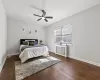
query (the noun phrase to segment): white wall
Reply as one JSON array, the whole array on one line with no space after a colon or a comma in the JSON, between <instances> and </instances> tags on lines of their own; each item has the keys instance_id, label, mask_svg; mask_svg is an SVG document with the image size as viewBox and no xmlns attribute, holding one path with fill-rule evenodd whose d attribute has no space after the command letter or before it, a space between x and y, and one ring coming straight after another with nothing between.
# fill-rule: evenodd
<instances>
[{"instance_id":1,"label":"white wall","mask_svg":"<svg viewBox=\"0 0 100 80\"><path fill-rule=\"evenodd\" d=\"M6 48L7 44L6 43L6 36L7 38L6 33L7 32L6 29L7 29L6 24L6 17L5 12L3 6L2 1L0 0L0 72L1 70L5 60Z\"/></svg>"},{"instance_id":2,"label":"white wall","mask_svg":"<svg viewBox=\"0 0 100 80\"><path fill-rule=\"evenodd\" d=\"M8 28L8 35L7 33L8 39L8 43L7 48L8 46L7 51L8 49L8 54L16 54L16 53L19 49L20 39L36 39L43 40L44 44L45 42L45 29L42 27L34 24L34 25L26 23L26 22L19 20L17 20L13 18L8 17L7 20L9 21L7 22ZM29 34L29 30L33 31L32 32L32 34ZM23 33L22 28L26 29L25 30ZM36 34L34 30L37 30L37 32Z\"/></svg>"},{"instance_id":3,"label":"white wall","mask_svg":"<svg viewBox=\"0 0 100 80\"><path fill-rule=\"evenodd\" d=\"M70 53L70 57L71 57L83 60L90 61L94 63L100 64L100 5L98 5L94 7L87 10L81 12L77 14L63 20L57 23L53 24L50 26L46 28L47 40L47 42L46 40L48 46L50 50L50 51L55 52L54 36L53 33L54 27L60 26L62 25L71 24L73 28L73 33L72 37L73 35L73 39L72 42L73 40L72 51Z\"/></svg>"}]
</instances>

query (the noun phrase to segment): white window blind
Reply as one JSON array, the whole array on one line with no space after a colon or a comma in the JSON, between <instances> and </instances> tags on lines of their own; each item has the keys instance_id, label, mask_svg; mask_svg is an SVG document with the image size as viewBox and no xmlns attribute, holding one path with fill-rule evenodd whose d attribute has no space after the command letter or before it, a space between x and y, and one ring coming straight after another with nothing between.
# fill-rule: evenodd
<instances>
[{"instance_id":1,"label":"white window blind","mask_svg":"<svg viewBox=\"0 0 100 80\"><path fill-rule=\"evenodd\" d=\"M60 43L71 44L72 42L72 25L68 24L69 25L65 25L61 27L57 28L56 27L54 31L55 41L56 43Z\"/></svg>"},{"instance_id":2,"label":"white window blind","mask_svg":"<svg viewBox=\"0 0 100 80\"><path fill-rule=\"evenodd\" d=\"M61 35L61 27L57 27L59 28L55 28L54 33L55 36L57 36Z\"/></svg>"},{"instance_id":3,"label":"white window blind","mask_svg":"<svg viewBox=\"0 0 100 80\"><path fill-rule=\"evenodd\" d=\"M72 34L72 26L70 25L64 25L62 28L62 35L65 35Z\"/></svg>"},{"instance_id":4,"label":"white window blind","mask_svg":"<svg viewBox=\"0 0 100 80\"><path fill-rule=\"evenodd\" d=\"M62 33L61 28L62 27L57 27L56 29L55 27L54 33L55 37L55 41L56 43L60 43L62 39L61 34L62 36L61 31Z\"/></svg>"}]
</instances>

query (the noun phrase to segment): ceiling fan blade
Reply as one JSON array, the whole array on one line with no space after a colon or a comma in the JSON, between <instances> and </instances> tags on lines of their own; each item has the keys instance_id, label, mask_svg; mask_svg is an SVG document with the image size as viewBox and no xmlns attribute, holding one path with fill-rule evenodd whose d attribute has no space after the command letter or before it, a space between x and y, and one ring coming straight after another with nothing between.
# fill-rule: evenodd
<instances>
[{"instance_id":1,"label":"ceiling fan blade","mask_svg":"<svg viewBox=\"0 0 100 80\"><path fill-rule=\"evenodd\" d=\"M35 16L42 17L42 16L35 14L33 15Z\"/></svg>"},{"instance_id":2,"label":"ceiling fan blade","mask_svg":"<svg viewBox=\"0 0 100 80\"><path fill-rule=\"evenodd\" d=\"M43 18L41 18L36 21L39 21Z\"/></svg>"},{"instance_id":3,"label":"ceiling fan blade","mask_svg":"<svg viewBox=\"0 0 100 80\"><path fill-rule=\"evenodd\" d=\"M43 18L46 14L47 13L43 10L41 10L43 14L42 15Z\"/></svg>"},{"instance_id":4,"label":"ceiling fan blade","mask_svg":"<svg viewBox=\"0 0 100 80\"><path fill-rule=\"evenodd\" d=\"M53 19L53 17L51 16L48 16L46 17L45 18Z\"/></svg>"},{"instance_id":5,"label":"ceiling fan blade","mask_svg":"<svg viewBox=\"0 0 100 80\"><path fill-rule=\"evenodd\" d=\"M47 22L49 21L45 18L44 20Z\"/></svg>"}]
</instances>

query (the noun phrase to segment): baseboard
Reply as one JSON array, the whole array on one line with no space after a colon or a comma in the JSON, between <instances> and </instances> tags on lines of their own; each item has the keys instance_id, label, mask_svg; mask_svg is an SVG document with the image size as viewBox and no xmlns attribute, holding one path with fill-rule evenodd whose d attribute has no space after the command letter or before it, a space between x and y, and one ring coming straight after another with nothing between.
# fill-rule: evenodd
<instances>
[{"instance_id":1,"label":"baseboard","mask_svg":"<svg viewBox=\"0 0 100 80\"><path fill-rule=\"evenodd\" d=\"M10 57L15 55L19 55L19 53L14 53L12 54L8 54L7 57Z\"/></svg>"},{"instance_id":2,"label":"baseboard","mask_svg":"<svg viewBox=\"0 0 100 80\"><path fill-rule=\"evenodd\" d=\"M7 56L5 56L3 61L1 65L0 63L0 74L1 72L3 67L7 58Z\"/></svg>"},{"instance_id":3,"label":"baseboard","mask_svg":"<svg viewBox=\"0 0 100 80\"><path fill-rule=\"evenodd\" d=\"M100 67L100 63L98 63L91 61L83 59L76 57L70 56L68 57L79 61L81 61L87 63ZM51 53L56 54L54 52L48 51Z\"/></svg>"},{"instance_id":4,"label":"baseboard","mask_svg":"<svg viewBox=\"0 0 100 80\"><path fill-rule=\"evenodd\" d=\"M65 57L65 55L62 55L58 53L55 53L55 54Z\"/></svg>"},{"instance_id":5,"label":"baseboard","mask_svg":"<svg viewBox=\"0 0 100 80\"><path fill-rule=\"evenodd\" d=\"M100 63L98 63L91 61L83 59L76 57L74 57L70 56L70 58L78 60L84 62L94 65L100 67Z\"/></svg>"}]
</instances>

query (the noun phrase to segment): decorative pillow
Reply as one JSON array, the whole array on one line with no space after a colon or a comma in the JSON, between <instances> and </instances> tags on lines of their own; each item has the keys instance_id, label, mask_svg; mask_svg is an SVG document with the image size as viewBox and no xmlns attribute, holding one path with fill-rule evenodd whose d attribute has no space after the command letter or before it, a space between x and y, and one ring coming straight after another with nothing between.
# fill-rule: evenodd
<instances>
[{"instance_id":1,"label":"decorative pillow","mask_svg":"<svg viewBox=\"0 0 100 80\"><path fill-rule=\"evenodd\" d=\"M27 41L23 41L23 45L29 45L29 42Z\"/></svg>"},{"instance_id":2,"label":"decorative pillow","mask_svg":"<svg viewBox=\"0 0 100 80\"><path fill-rule=\"evenodd\" d=\"M34 41L34 45L38 45L38 42L36 41Z\"/></svg>"},{"instance_id":3,"label":"decorative pillow","mask_svg":"<svg viewBox=\"0 0 100 80\"><path fill-rule=\"evenodd\" d=\"M29 46L34 46L34 42L36 41L29 41Z\"/></svg>"}]
</instances>

